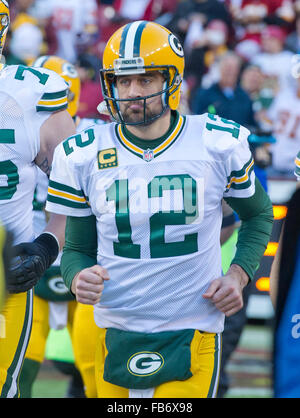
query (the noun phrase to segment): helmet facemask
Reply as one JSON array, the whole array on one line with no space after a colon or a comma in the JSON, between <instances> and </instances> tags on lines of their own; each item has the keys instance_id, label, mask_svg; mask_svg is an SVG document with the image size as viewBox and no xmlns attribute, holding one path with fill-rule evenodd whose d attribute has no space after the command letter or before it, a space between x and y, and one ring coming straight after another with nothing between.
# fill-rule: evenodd
<instances>
[{"instance_id":1,"label":"helmet facemask","mask_svg":"<svg viewBox=\"0 0 300 418\"><path fill-rule=\"evenodd\" d=\"M100 70L100 77L103 96L108 110L111 117L119 123L129 125L148 125L150 124L162 116L169 107L169 99L170 95L176 92L180 86L181 82L181 78L176 67L171 65L159 67L153 66L143 67L137 71L132 70L132 72L119 70L120 71L104 70ZM118 75L144 74L148 71L158 71L163 75L164 79L163 87L161 91L145 96L140 97L123 99L119 98L116 83ZM136 102L138 101L143 101L143 119L139 122L127 122L122 113L120 107L120 103L125 103ZM146 101L157 96L161 96L161 100L162 108L160 112L154 115L147 116L147 105Z\"/></svg>"}]
</instances>

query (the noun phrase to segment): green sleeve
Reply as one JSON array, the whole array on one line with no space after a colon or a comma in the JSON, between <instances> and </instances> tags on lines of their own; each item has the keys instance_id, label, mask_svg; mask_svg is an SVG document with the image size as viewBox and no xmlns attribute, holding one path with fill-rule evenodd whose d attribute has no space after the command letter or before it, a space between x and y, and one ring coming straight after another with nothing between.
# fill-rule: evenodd
<instances>
[{"instance_id":1,"label":"green sleeve","mask_svg":"<svg viewBox=\"0 0 300 418\"><path fill-rule=\"evenodd\" d=\"M63 279L67 287L71 289L72 280L77 273L83 269L97 264L97 238L96 219L94 215L84 217L67 217L65 239L65 243L61 260L61 271Z\"/></svg>"},{"instance_id":2,"label":"green sleeve","mask_svg":"<svg viewBox=\"0 0 300 418\"><path fill-rule=\"evenodd\" d=\"M246 272L251 280L252 280L259 266L260 262L268 243L272 231L273 221L273 209L272 204L268 195L263 188L259 180L256 177L255 186L255 192L253 196L249 198L225 198L226 201L238 215L241 221L241 226L238 235L238 240L236 246L236 253L231 263L240 265Z\"/></svg>"}]
</instances>

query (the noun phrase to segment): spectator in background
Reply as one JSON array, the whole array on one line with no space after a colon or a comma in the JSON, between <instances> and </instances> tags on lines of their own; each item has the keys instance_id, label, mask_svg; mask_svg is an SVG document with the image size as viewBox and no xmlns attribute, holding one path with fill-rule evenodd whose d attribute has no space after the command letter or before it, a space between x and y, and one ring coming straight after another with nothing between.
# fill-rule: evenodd
<instances>
[{"instance_id":1,"label":"spectator in background","mask_svg":"<svg viewBox=\"0 0 300 418\"><path fill-rule=\"evenodd\" d=\"M293 53L284 49L285 33L279 26L272 25L266 27L261 33L262 52L253 57L250 63L259 65L268 80L269 84L273 91L273 95L275 96L279 90L290 87L291 75L291 70Z\"/></svg>"},{"instance_id":2,"label":"spectator in background","mask_svg":"<svg viewBox=\"0 0 300 418\"><path fill-rule=\"evenodd\" d=\"M253 109L255 117L258 122L260 121L260 112L263 107L262 99L261 94L264 84L264 75L259 66L254 65L246 65L242 72L241 77L241 83L240 81L241 86L248 94L252 101L253 105Z\"/></svg>"},{"instance_id":3,"label":"spectator in background","mask_svg":"<svg viewBox=\"0 0 300 418\"><path fill-rule=\"evenodd\" d=\"M182 43L184 44L186 35L190 24L192 19L195 14L201 17L201 22L204 28L210 21L217 19L224 21L228 28L231 28L232 24L232 19L228 9L225 4L217 0L186 0L178 3L178 5L173 14L173 17L167 25L169 29L177 35Z\"/></svg>"},{"instance_id":4,"label":"spectator in background","mask_svg":"<svg viewBox=\"0 0 300 418\"><path fill-rule=\"evenodd\" d=\"M47 47L44 41L45 35L43 28L38 19L31 15L31 8L34 3L34 0L15 0L11 8L11 24L9 32L8 41L5 47L6 64L9 65L19 64L28 65L42 53L46 52Z\"/></svg>"},{"instance_id":5,"label":"spectator in background","mask_svg":"<svg viewBox=\"0 0 300 418\"><path fill-rule=\"evenodd\" d=\"M121 18L129 21L142 20L154 21L160 16L165 13L174 11L175 8L178 2L177 0L114 0L112 4L118 16Z\"/></svg>"},{"instance_id":6,"label":"spectator in background","mask_svg":"<svg viewBox=\"0 0 300 418\"><path fill-rule=\"evenodd\" d=\"M296 16L295 27L295 31L294 31L290 34L288 36L285 41L284 48L296 54L300 54L300 9Z\"/></svg>"},{"instance_id":7,"label":"spectator in background","mask_svg":"<svg viewBox=\"0 0 300 418\"><path fill-rule=\"evenodd\" d=\"M199 114L206 112L217 114L222 117L236 122L251 128L251 127L256 126L256 122L254 118L254 114L251 100L247 93L239 86L239 77L242 63L240 58L234 52L228 52L220 61L220 78L218 82L213 84L209 89L199 88L196 92L192 102L191 107L192 113Z\"/></svg>"},{"instance_id":8,"label":"spectator in background","mask_svg":"<svg viewBox=\"0 0 300 418\"><path fill-rule=\"evenodd\" d=\"M51 41L51 49L50 53L61 57L74 64L76 62L78 55L82 50L86 49L92 44L96 42L98 36L97 15L97 10L98 6L96 0L63 0L47 0L45 7L47 9L48 21L48 35Z\"/></svg>"},{"instance_id":9,"label":"spectator in background","mask_svg":"<svg viewBox=\"0 0 300 418\"><path fill-rule=\"evenodd\" d=\"M288 31L291 27L295 14L292 0L242 0L238 2L232 0L228 0L228 6L234 20L238 28L237 35L237 41L242 42L246 40L261 44L261 31L268 25L278 25Z\"/></svg>"},{"instance_id":10,"label":"spectator in background","mask_svg":"<svg viewBox=\"0 0 300 418\"><path fill-rule=\"evenodd\" d=\"M101 31L95 50L95 55L102 56L106 43L112 34L122 25L134 20L146 20L155 21L165 26L172 18L173 12L176 7L179 0L102 0L98 0L97 20L97 24Z\"/></svg>"},{"instance_id":11,"label":"spectator in background","mask_svg":"<svg viewBox=\"0 0 300 418\"><path fill-rule=\"evenodd\" d=\"M99 78L98 74L99 74L98 60L93 55L83 54L79 56L77 64L77 69L81 82L81 92L79 102L79 106L77 114L80 118L99 118L99 114L97 110L97 107L102 100L102 95L100 87Z\"/></svg>"},{"instance_id":12,"label":"spectator in background","mask_svg":"<svg viewBox=\"0 0 300 418\"><path fill-rule=\"evenodd\" d=\"M202 28L201 19L197 14L192 19L186 38L184 47L187 52L185 76L190 87L192 89L201 85L204 87L209 87L212 83L217 81L219 73L218 70L218 64L219 60L228 50L227 42L228 40L228 29L226 24L221 20L213 20L207 25L205 29Z\"/></svg>"},{"instance_id":13,"label":"spectator in background","mask_svg":"<svg viewBox=\"0 0 300 418\"><path fill-rule=\"evenodd\" d=\"M35 24L29 21L21 24L12 30L9 43L9 54L7 55L6 62L7 65L16 65L20 64L25 65L29 65L42 53L44 45L43 38L43 34L40 28Z\"/></svg>"},{"instance_id":14,"label":"spectator in background","mask_svg":"<svg viewBox=\"0 0 300 418\"><path fill-rule=\"evenodd\" d=\"M259 66L251 64L247 64L244 68L241 75L241 86L248 94L251 100L252 100L254 115L256 121L261 130L270 131L269 123L266 123L267 116L267 111L271 104L273 99L273 92L269 87L267 78Z\"/></svg>"},{"instance_id":15,"label":"spectator in background","mask_svg":"<svg viewBox=\"0 0 300 418\"><path fill-rule=\"evenodd\" d=\"M295 156L300 148L300 76L296 80L296 86L280 91L268 111L268 116L276 138L276 143L272 145L272 166L267 170L270 176L282 177L286 178L287 177L294 178L294 164Z\"/></svg>"},{"instance_id":16,"label":"spectator in background","mask_svg":"<svg viewBox=\"0 0 300 418\"><path fill-rule=\"evenodd\" d=\"M33 5L34 5L35 1L36 0L14 0L8 2L10 7L10 18L12 23L16 18L21 16L24 15L30 15L30 10Z\"/></svg>"}]
</instances>

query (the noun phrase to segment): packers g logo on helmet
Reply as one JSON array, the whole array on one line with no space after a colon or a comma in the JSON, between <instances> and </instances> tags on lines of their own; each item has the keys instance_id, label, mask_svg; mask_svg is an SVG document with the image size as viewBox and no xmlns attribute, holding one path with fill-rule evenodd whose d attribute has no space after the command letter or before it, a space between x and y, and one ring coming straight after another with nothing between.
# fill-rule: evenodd
<instances>
[{"instance_id":1,"label":"packers g logo on helmet","mask_svg":"<svg viewBox=\"0 0 300 418\"><path fill-rule=\"evenodd\" d=\"M183 49L178 39L167 29L157 23L145 21L137 21L128 24L118 29L110 38L105 48L103 55L103 67L100 71L101 87L106 106L111 116L118 122L125 123L119 108L120 101L129 101L135 99L119 99L114 85L116 76L123 75L143 74L149 71L160 71L164 76L165 81L162 91L149 96L139 97L139 100L144 100L144 111L146 104L146 99L155 96L161 95L163 107L162 112L151 119L147 120L147 122L154 120L161 116L167 108L174 110L179 106L180 96L180 86L183 78L184 64L184 56ZM146 122L145 118L144 121L136 124L142 124Z\"/></svg>"},{"instance_id":2,"label":"packers g logo on helmet","mask_svg":"<svg viewBox=\"0 0 300 418\"><path fill-rule=\"evenodd\" d=\"M179 57L183 57L184 55L183 47L182 46L179 41L176 37L175 35L171 34L169 36L169 42L172 49Z\"/></svg>"},{"instance_id":3,"label":"packers g logo on helmet","mask_svg":"<svg viewBox=\"0 0 300 418\"><path fill-rule=\"evenodd\" d=\"M61 76L65 80L69 86L68 101L68 106L67 110L73 118L75 117L78 109L79 103L81 84L80 80L79 75L74 65L63 59L57 56L41 56L31 65L34 67L41 67L49 69L55 72Z\"/></svg>"}]
</instances>

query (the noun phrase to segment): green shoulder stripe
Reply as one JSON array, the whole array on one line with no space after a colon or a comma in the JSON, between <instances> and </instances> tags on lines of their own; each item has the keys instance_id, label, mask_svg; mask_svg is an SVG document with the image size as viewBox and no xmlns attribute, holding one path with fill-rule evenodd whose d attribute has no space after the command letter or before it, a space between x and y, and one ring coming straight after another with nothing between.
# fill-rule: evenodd
<instances>
[{"instance_id":1,"label":"green shoulder stripe","mask_svg":"<svg viewBox=\"0 0 300 418\"><path fill-rule=\"evenodd\" d=\"M50 112L54 112L62 110L67 109L68 105L68 103L66 103L60 106L36 106L37 113L38 112L45 111Z\"/></svg>"},{"instance_id":2,"label":"green shoulder stripe","mask_svg":"<svg viewBox=\"0 0 300 418\"><path fill-rule=\"evenodd\" d=\"M50 194L48 194L47 199L50 202L73 208L78 209L85 209L89 208L89 205L86 203L81 203L70 200L65 199L61 197L53 196Z\"/></svg>"},{"instance_id":3,"label":"green shoulder stripe","mask_svg":"<svg viewBox=\"0 0 300 418\"><path fill-rule=\"evenodd\" d=\"M82 190L80 190L73 188L70 186L59 183L54 181L50 179L49 182L49 187L65 192L67 192L75 195L78 196L84 197L84 194Z\"/></svg>"},{"instance_id":4,"label":"green shoulder stripe","mask_svg":"<svg viewBox=\"0 0 300 418\"><path fill-rule=\"evenodd\" d=\"M44 93L42 97L41 96L41 100L49 100L60 99L66 97L67 97L67 89L62 91L51 93Z\"/></svg>"},{"instance_id":5,"label":"green shoulder stripe","mask_svg":"<svg viewBox=\"0 0 300 418\"><path fill-rule=\"evenodd\" d=\"M238 190L244 189L248 188L251 184L251 180L250 178L252 170L253 172L254 166L254 161L252 157L251 157L249 161L243 166L241 170L233 170L227 178L228 184L227 182L226 190L227 192L231 188Z\"/></svg>"},{"instance_id":6,"label":"green shoulder stripe","mask_svg":"<svg viewBox=\"0 0 300 418\"><path fill-rule=\"evenodd\" d=\"M84 209L89 207L88 200L84 194L83 190L79 190L63 184L50 180L49 183L47 200L50 202L60 204L64 206L80 209Z\"/></svg>"}]
</instances>

